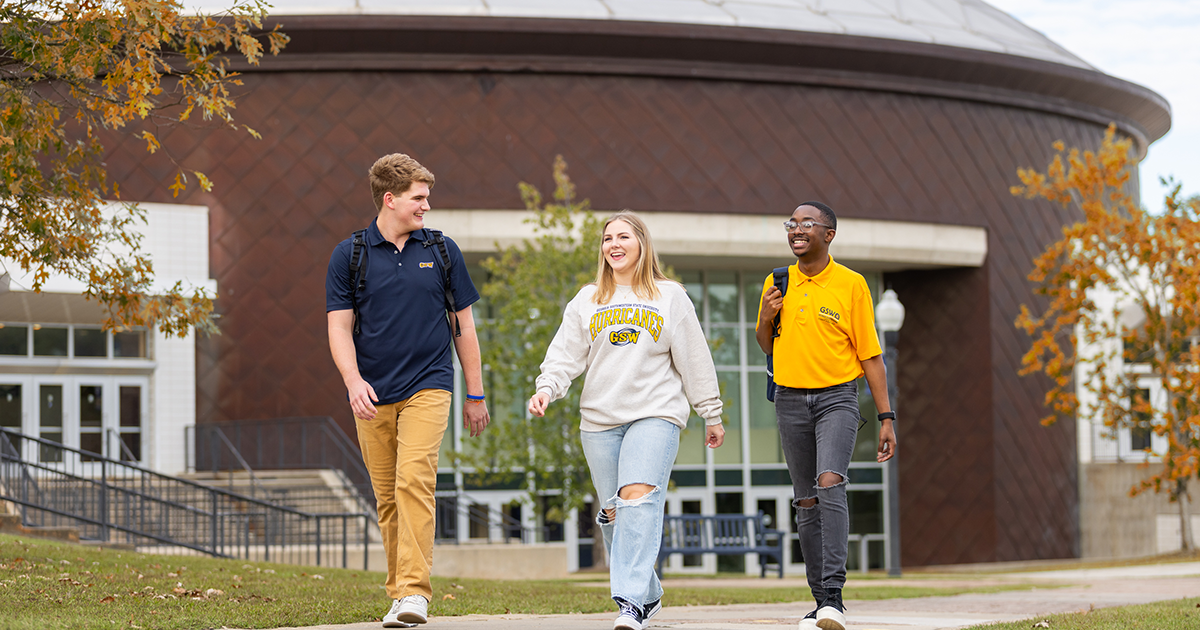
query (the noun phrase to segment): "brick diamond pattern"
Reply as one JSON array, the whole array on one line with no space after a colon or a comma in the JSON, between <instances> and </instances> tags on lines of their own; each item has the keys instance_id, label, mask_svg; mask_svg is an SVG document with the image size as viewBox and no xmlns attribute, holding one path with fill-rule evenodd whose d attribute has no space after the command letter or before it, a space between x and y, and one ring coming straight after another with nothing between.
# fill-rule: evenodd
<instances>
[{"instance_id":1,"label":"brick diamond pattern","mask_svg":"<svg viewBox=\"0 0 1200 630\"><path fill-rule=\"evenodd\" d=\"M1012 326L1019 304L1035 302L1026 274L1034 257L1074 215L1060 208L1015 199L1008 193L1018 167L1045 165L1053 139L1077 146L1094 146L1103 130L1094 124L1056 115L965 101L892 93L778 84L607 76L409 72L247 73L236 115L263 134L261 141L219 127L158 130L164 145L181 164L208 173L217 187L172 201L166 187L174 173L130 136L112 137L106 159L126 199L204 204L210 208L211 275L219 281L220 335L198 342L198 421L330 414L352 433L343 387L328 352L323 305L323 278L332 247L375 216L365 172L378 156L399 150L413 155L437 175L429 223L454 235L454 225L438 224L437 208L521 208L516 184L524 180L551 191L550 163L562 153L579 193L599 209L786 214L801 199L823 199L845 217L937 222L986 227L990 251L983 269L903 272L889 275L910 313L901 336L901 449L904 562L910 565L1072 556L1078 544L1073 427L1041 428L1043 382L1015 375L1027 340Z\"/></svg>"}]
</instances>

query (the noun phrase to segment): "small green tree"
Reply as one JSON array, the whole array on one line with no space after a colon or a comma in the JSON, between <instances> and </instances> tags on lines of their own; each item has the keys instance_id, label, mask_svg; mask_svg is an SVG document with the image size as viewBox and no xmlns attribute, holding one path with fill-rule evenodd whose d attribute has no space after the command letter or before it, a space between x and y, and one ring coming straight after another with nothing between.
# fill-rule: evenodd
<instances>
[{"instance_id":1,"label":"small green tree","mask_svg":"<svg viewBox=\"0 0 1200 630\"><path fill-rule=\"evenodd\" d=\"M230 10L215 16L190 14L179 0L7 0L0 3L0 255L32 275L32 290L39 290L53 272L84 283L87 296L100 302L107 310L106 328L156 324L165 334L185 335L192 326L204 332L214 331L211 296L202 289L189 290L180 283L164 291L152 291L152 262L141 251L137 225L145 215L135 204L110 203L120 198L119 184L108 179L100 135L102 131L127 133L144 141L146 150L172 163L176 175L170 188L176 196L188 186L189 175L206 191L212 186L206 175L177 164L159 142L161 130L203 119L259 137L251 128L234 124L232 89L241 84L236 73L227 70L230 53L256 65L266 49L273 54L282 49L288 38L277 30L262 32L261 20L269 6L262 0L235 0Z\"/></svg>"},{"instance_id":2,"label":"small green tree","mask_svg":"<svg viewBox=\"0 0 1200 630\"><path fill-rule=\"evenodd\" d=\"M546 350L557 331L565 307L582 286L594 280L602 222L592 214L588 200L577 200L575 188L567 174L567 163L558 155L553 164L554 198L548 202L534 185L522 182L518 185L526 208L535 214L526 220L534 225L535 238L503 249L482 263L489 276L481 291L490 306L489 320L481 327L486 338L483 357L493 404L493 421L483 438L458 455L456 465L472 467L485 478L501 479L518 472L535 511L550 520L560 520L572 510L582 507L595 493L581 447L578 410L581 382L573 385L565 399L552 403L543 418L533 417L525 409Z\"/></svg>"},{"instance_id":3,"label":"small green tree","mask_svg":"<svg viewBox=\"0 0 1200 630\"><path fill-rule=\"evenodd\" d=\"M1037 317L1023 304L1016 324L1034 339L1023 359L1022 374L1043 373L1052 380L1045 402L1052 412L1041 422L1048 425L1061 418L1073 419L1076 413L1100 420L1111 433L1124 427L1145 430L1166 438L1167 447L1157 471L1130 490L1132 496L1148 489L1169 494L1171 501L1179 503L1184 550L1195 549L1189 514L1188 484L1200 471L1200 241L1200 198L1182 199L1177 184L1167 196L1163 213L1148 213L1130 194L1134 162L1130 140L1115 140L1115 126L1109 127L1098 152L1071 149L1064 164L1064 144L1054 143L1057 154L1044 173L1024 168L1017 172L1024 185L1013 187L1013 194L1081 208L1085 220L1063 228L1063 237L1037 258L1029 279L1038 285L1037 292L1049 298L1045 310ZM1150 400L1135 395L1137 374L1125 366L1143 364L1165 393L1165 405L1152 405Z\"/></svg>"}]
</instances>

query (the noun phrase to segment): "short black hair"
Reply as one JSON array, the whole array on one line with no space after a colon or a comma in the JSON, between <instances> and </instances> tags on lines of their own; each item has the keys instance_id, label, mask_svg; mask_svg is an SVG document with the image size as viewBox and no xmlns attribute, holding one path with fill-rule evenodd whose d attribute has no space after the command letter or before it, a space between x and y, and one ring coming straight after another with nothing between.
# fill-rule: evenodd
<instances>
[{"instance_id":1,"label":"short black hair","mask_svg":"<svg viewBox=\"0 0 1200 630\"><path fill-rule=\"evenodd\" d=\"M830 229L837 229L837 218L833 210L827 205L818 201L807 201L798 205L797 208L804 206L810 206L816 208L820 211L822 220L831 227Z\"/></svg>"}]
</instances>

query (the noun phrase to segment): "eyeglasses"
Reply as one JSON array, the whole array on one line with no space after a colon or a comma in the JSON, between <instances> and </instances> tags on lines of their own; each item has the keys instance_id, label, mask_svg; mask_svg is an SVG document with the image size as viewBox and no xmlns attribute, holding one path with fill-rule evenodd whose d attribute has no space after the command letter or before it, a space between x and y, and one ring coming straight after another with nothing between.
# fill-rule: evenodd
<instances>
[{"instance_id":1,"label":"eyeglasses","mask_svg":"<svg viewBox=\"0 0 1200 630\"><path fill-rule=\"evenodd\" d=\"M829 225L818 223L812 220L806 220L799 222L788 220L782 224L789 233L798 227L802 229L802 231L807 232L811 230L815 226L820 226L832 229Z\"/></svg>"}]
</instances>

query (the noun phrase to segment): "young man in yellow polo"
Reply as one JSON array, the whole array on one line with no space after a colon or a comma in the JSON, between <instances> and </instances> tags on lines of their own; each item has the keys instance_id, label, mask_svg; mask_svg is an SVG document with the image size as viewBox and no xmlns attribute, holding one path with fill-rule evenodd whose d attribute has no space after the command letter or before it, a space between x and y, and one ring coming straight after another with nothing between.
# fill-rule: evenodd
<instances>
[{"instance_id":1,"label":"young man in yellow polo","mask_svg":"<svg viewBox=\"0 0 1200 630\"><path fill-rule=\"evenodd\" d=\"M842 600L848 545L849 523L846 487L848 470L859 424L856 380L865 374L881 422L877 461L884 462L894 456L897 444L886 386L886 375L868 287L863 276L834 261L827 252L836 232L836 214L826 205L819 202L804 202L785 223L789 247L799 260L789 270L786 295L782 294L769 275L764 284L755 339L766 354L773 355L776 411L781 441L793 486L800 546L804 556L807 578L818 607L801 620L799 629L846 630ZM773 321L780 314L778 337Z\"/></svg>"}]
</instances>

